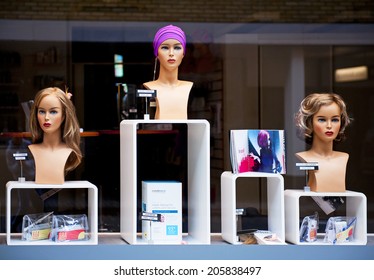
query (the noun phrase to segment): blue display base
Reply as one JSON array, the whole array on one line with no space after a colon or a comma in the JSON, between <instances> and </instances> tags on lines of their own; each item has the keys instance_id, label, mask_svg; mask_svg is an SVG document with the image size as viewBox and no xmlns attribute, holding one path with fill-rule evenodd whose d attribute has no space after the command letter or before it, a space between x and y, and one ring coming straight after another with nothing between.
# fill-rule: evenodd
<instances>
[{"instance_id":1,"label":"blue display base","mask_svg":"<svg viewBox=\"0 0 374 280\"><path fill-rule=\"evenodd\" d=\"M340 245L342 246L333 245L329 246L323 245L310 246L288 245L266 246L268 245L232 245L225 242L208 245L129 245L121 239L116 239L120 244L102 244L91 246L82 246L78 245L72 246L9 246L5 244L0 245L0 260L16 260L20 259L27 260L45 259L52 260L69 260L73 259L80 260L166 260L172 259L177 260L374 260L374 248L371 242L367 245L360 246Z\"/></svg>"}]
</instances>

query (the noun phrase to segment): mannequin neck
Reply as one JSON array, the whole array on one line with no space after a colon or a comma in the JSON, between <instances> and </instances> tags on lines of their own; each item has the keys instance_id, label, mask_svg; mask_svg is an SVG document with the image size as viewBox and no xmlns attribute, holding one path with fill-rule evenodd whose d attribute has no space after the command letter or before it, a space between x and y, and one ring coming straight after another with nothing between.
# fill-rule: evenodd
<instances>
[{"instance_id":1,"label":"mannequin neck","mask_svg":"<svg viewBox=\"0 0 374 280\"><path fill-rule=\"evenodd\" d=\"M160 72L157 80L160 84L165 86L169 86L174 87L172 86L177 86L179 82L178 77L178 68L176 68L171 71L168 70L162 67L160 68Z\"/></svg>"},{"instance_id":2,"label":"mannequin neck","mask_svg":"<svg viewBox=\"0 0 374 280\"><path fill-rule=\"evenodd\" d=\"M309 151L318 156L322 158L326 158L330 157L334 154L333 145L333 141L329 142L328 143L324 142L323 143L319 141L313 141L313 143L311 148Z\"/></svg>"},{"instance_id":3,"label":"mannequin neck","mask_svg":"<svg viewBox=\"0 0 374 280\"><path fill-rule=\"evenodd\" d=\"M43 137L43 140L41 144L43 146L46 148L52 149L61 148L62 146L64 147L67 145L62 141L61 134L61 130L60 132L59 130L54 133L48 134L50 133L45 133Z\"/></svg>"}]
</instances>

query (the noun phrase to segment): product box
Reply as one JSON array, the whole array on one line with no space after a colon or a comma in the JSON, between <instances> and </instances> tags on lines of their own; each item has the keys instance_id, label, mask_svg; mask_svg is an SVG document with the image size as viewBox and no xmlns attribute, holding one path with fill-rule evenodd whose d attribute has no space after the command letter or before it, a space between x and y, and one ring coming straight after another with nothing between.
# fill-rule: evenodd
<instances>
[{"instance_id":1,"label":"product box","mask_svg":"<svg viewBox=\"0 0 374 280\"><path fill-rule=\"evenodd\" d=\"M262 172L271 173L286 174L286 162L285 139L285 135L284 130L247 129L240 129L236 130L230 130L230 153L232 169L232 173L255 172Z\"/></svg>"},{"instance_id":2,"label":"product box","mask_svg":"<svg viewBox=\"0 0 374 280\"><path fill-rule=\"evenodd\" d=\"M181 182L171 181L142 181L142 237L145 242L152 244L180 244L182 241L182 186Z\"/></svg>"}]
</instances>

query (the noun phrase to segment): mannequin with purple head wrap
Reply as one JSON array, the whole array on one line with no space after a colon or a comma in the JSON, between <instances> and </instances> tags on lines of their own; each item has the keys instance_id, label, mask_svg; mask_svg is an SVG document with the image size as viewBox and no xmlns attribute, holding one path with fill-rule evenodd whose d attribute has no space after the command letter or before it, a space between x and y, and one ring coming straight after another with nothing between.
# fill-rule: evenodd
<instances>
[{"instance_id":1,"label":"mannequin with purple head wrap","mask_svg":"<svg viewBox=\"0 0 374 280\"><path fill-rule=\"evenodd\" d=\"M168 25L159 29L155 35L153 42L154 54L160 66L159 75L157 79L143 84L144 88L157 90L155 119L187 119L187 109L189 96L193 83L189 81L178 80L178 69L184 57L186 50L186 36L182 29L173 25Z\"/></svg>"}]
</instances>

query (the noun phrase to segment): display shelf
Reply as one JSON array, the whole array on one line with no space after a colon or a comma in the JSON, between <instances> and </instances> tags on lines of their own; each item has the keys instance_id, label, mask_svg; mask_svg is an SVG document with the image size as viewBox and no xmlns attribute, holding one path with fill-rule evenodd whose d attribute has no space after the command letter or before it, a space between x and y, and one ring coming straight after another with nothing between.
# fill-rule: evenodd
<instances>
[{"instance_id":1,"label":"display shelf","mask_svg":"<svg viewBox=\"0 0 374 280\"><path fill-rule=\"evenodd\" d=\"M235 174L226 170L221 176L221 215L222 237L224 240L232 244L243 244L239 240L237 233L236 199L236 182L237 178L242 177L263 178L267 178L267 194L268 216L268 230L276 234L279 240L285 245L285 229L284 206L284 178L279 174L259 172L247 172Z\"/></svg>"},{"instance_id":2,"label":"display shelf","mask_svg":"<svg viewBox=\"0 0 374 280\"><path fill-rule=\"evenodd\" d=\"M237 263L238 260L253 260L253 263L258 263L259 260L269 260L270 263L274 263L278 260L288 260L295 264L299 260L310 263L312 259L321 262L329 260L344 260L349 263L353 260L357 260L361 262L364 260L374 261L374 234L368 234L368 244L365 246L300 246L296 245L280 246L269 246L251 245L233 246L222 240L220 233L211 235L211 244L207 245L186 246L174 245L155 245L150 248L147 246L134 246L127 243L121 237L119 232L99 232L99 244L95 246L38 246L37 251L35 247L31 246L6 246L5 233L0 233L0 260L36 260L40 263L46 263L40 260L46 259L59 261L64 260L95 260L108 260L111 264L128 260L132 262L135 260L150 263L151 260L170 262L170 260L191 260L198 263L204 260L214 261L219 260L225 261L229 260ZM227 276L222 278L227 280ZM310 264L313 265L314 261Z\"/></svg>"},{"instance_id":3,"label":"display shelf","mask_svg":"<svg viewBox=\"0 0 374 280\"><path fill-rule=\"evenodd\" d=\"M137 206L137 132L139 128L139 124L187 124L188 176L188 233L183 235L183 242L189 244L210 244L210 125L208 121L204 120L138 120L123 120L120 125L120 172L121 176L120 213L120 232L123 239L130 244L147 244L137 234L137 223L138 219Z\"/></svg>"},{"instance_id":4,"label":"display shelf","mask_svg":"<svg viewBox=\"0 0 374 280\"><path fill-rule=\"evenodd\" d=\"M367 242L367 201L366 196L362 193L352 191L340 192L316 192L291 189L288 189L284 191L285 197L285 210L286 232L286 240L291 243L301 245L332 245L331 243L323 242L324 234L318 234L318 239L314 242L300 242L300 197L310 197L315 196L326 197L324 196L346 197L345 207L346 205L346 216L357 218L354 233L354 240L350 242L338 243L340 245L365 245Z\"/></svg>"},{"instance_id":5,"label":"display shelf","mask_svg":"<svg viewBox=\"0 0 374 280\"><path fill-rule=\"evenodd\" d=\"M22 182L14 181L9 181L6 185L6 237L8 245L94 245L98 244L98 191L96 186L87 181L66 181L63 185L36 184L31 181ZM12 207L11 203L12 201L12 190L15 189L87 189L88 195L88 215L87 215L89 226L89 239L84 241L55 242L50 240L30 241L21 240L21 234L13 233L11 231L11 219L12 215L11 211Z\"/></svg>"}]
</instances>

